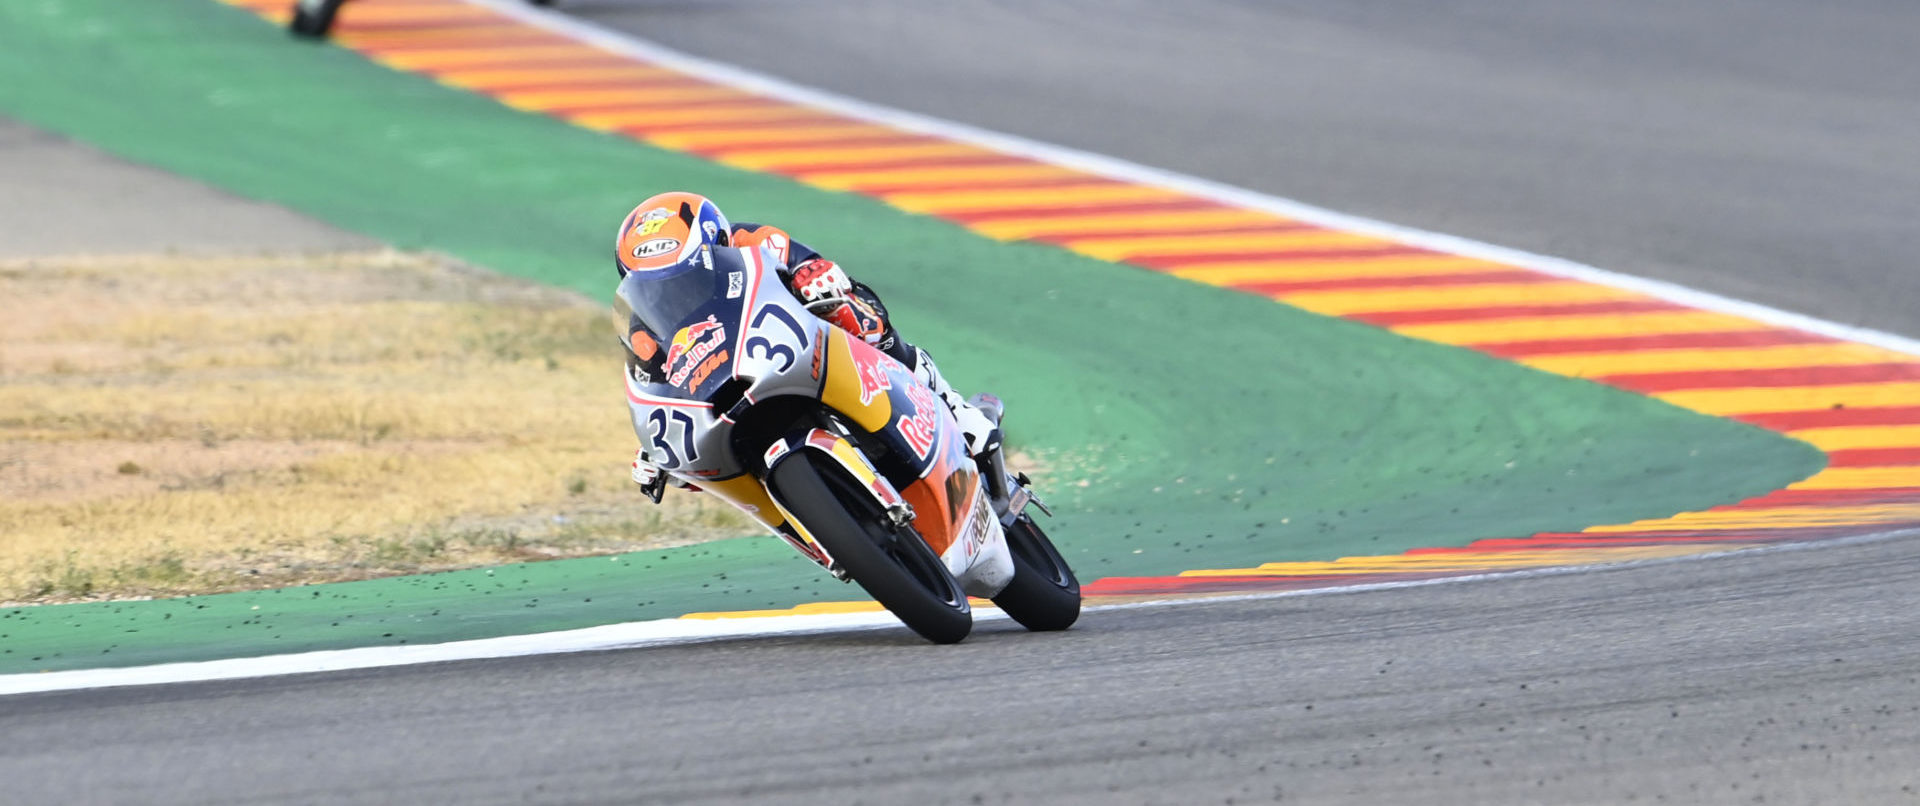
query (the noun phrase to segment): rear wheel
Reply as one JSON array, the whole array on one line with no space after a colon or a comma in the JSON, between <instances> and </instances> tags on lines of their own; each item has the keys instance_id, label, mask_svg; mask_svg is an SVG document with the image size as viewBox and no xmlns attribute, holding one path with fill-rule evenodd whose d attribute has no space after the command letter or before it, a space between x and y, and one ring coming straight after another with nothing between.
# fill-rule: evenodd
<instances>
[{"instance_id":1,"label":"rear wheel","mask_svg":"<svg viewBox=\"0 0 1920 806\"><path fill-rule=\"evenodd\" d=\"M1045 534L1029 515L1023 513L1005 531L1015 571L1012 582L998 595L993 598L993 602L1017 622L1033 631L1064 630L1076 622L1081 606L1080 586L1072 570Z\"/></svg>"},{"instance_id":2,"label":"rear wheel","mask_svg":"<svg viewBox=\"0 0 1920 806\"><path fill-rule=\"evenodd\" d=\"M964 591L929 545L913 530L892 526L876 502L839 467L804 450L780 463L768 477L781 501L850 577L912 630L934 643L956 643L968 636L972 626L971 608Z\"/></svg>"}]
</instances>

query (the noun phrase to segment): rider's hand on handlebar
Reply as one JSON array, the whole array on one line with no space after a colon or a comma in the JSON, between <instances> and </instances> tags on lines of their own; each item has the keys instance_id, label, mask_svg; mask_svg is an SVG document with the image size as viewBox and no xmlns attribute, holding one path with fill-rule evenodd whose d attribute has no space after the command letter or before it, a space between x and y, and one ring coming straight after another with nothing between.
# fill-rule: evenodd
<instances>
[{"instance_id":1,"label":"rider's hand on handlebar","mask_svg":"<svg viewBox=\"0 0 1920 806\"><path fill-rule=\"evenodd\" d=\"M813 258L793 266L791 283L794 292L804 304L836 299L844 299L851 295L852 284L849 276L835 262L822 258Z\"/></svg>"},{"instance_id":2,"label":"rider's hand on handlebar","mask_svg":"<svg viewBox=\"0 0 1920 806\"><path fill-rule=\"evenodd\" d=\"M647 496L655 503L659 503L664 492L668 477L666 473L646 460L642 451L636 451L632 464L631 479L640 486L642 493Z\"/></svg>"}]
</instances>

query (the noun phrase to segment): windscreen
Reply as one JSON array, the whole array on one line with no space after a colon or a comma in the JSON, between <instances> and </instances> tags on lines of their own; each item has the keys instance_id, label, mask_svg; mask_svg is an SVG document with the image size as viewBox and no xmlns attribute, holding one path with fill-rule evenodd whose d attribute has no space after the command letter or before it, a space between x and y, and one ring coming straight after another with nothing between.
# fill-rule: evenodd
<instances>
[{"instance_id":1,"label":"windscreen","mask_svg":"<svg viewBox=\"0 0 1920 806\"><path fill-rule=\"evenodd\" d=\"M628 314L628 330L645 329L658 341L670 337L684 325L709 313L709 302L728 294L728 275L739 268L739 255L732 250L714 250L703 248L698 256L673 266L657 270L630 272L616 290L615 312Z\"/></svg>"}]
</instances>

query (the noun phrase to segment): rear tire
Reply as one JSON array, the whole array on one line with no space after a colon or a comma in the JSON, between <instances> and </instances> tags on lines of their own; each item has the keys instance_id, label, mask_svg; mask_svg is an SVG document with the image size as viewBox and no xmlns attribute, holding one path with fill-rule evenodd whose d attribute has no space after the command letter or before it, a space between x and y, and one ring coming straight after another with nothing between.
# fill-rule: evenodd
<instances>
[{"instance_id":1,"label":"rear tire","mask_svg":"<svg viewBox=\"0 0 1920 806\"><path fill-rule=\"evenodd\" d=\"M963 590L931 547L914 530L891 527L877 504L841 468L804 450L781 462L768 477L782 504L802 523L838 565L870 595L914 631L930 641L943 644L956 643L967 637L972 627L971 607Z\"/></svg>"},{"instance_id":2,"label":"rear tire","mask_svg":"<svg viewBox=\"0 0 1920 806\"><path fill-rule=\"evenodd\" d=\"M1013 581L992 601L1014 620L1032 631L1054 631L1066 629L1076 622L1081 608L1080 586L1072 570L1031 516L1022 513L1005 532L1015 571Z\"/></svg>"}]
</instances>

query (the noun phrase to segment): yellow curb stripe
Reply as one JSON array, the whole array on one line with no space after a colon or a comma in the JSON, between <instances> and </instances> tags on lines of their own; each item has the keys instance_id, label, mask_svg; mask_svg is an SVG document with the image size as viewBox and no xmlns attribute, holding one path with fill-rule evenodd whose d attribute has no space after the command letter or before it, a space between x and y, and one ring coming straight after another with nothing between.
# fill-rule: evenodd
<instances>
[{"instance_id":1,"label":"yellow curb stripe","mask_svg":"<svg viewBox=\"0 0 1920 806\"><path fill-rule=\"evenodd\" d=\"M456 2L442 3L379 3L349 4L351 10L342 12L342 19L350 19L356 23L386 23L401 22L405 23L458 22L483 19L499 19L498 15L488 9ZM290 10L292 2L283 5Z\"/></svg>"},{"instance_id":2,"label":"yellow curb stripe","mask_svg":"<svg viewBox=\"0 0 1920 806\"><path fill-rule=\"evenodd\" d=\"M1107 260L1116 260L1132 255L1193 253L1224 254L1255 253L1316 248L1357 248L1398 246L1394 243L1364 235L1336 230L1306 229L1281 232L1197 235L1174 235L1136 234L1128 236L1092 237L1063 241L1063 245L1078 253Z\"/></svg>"},{"instance_id":3,"label":"yellow curb stripe","mask_svg":"<svg viewBox=\"0 0 1920 806\"><path fill-rule=\"evenodd\" d=\"M408 70L432 70L473 65L499 65L522 61L602 58L611 62L615 57L606 51L587 45L572 44L568 45L539 45L414 50L371 55L374 60L387 65Z\"/></svg>"},{"instance_id":4,"label":"yellow curb stripe","mask_svg":"<svg viewBox=\"0 0 1920 806\"><path fill-rule=\"evenodd\" d=\"M1907 448L1920 447L1920 425L1902 425L1898 426L1870 426L1826 427L1794 430L1787 432L1790 436L1810 443L1824 451L1881 448Z\"/></svg>"},{"instance_id":5,"label":"yellow curb stripe","mask_svg":"<svg viewBox=\"0 0 1920 806\"><path fill-rule=\"evenodd\" d=\"M901 134L901 138L906 144L887 146L862 145L850 146L818 146L807 148L744 151L736 154L722 153L716 160L737 167L760 170L774 169L787 170L804 170L807 166L830 165L857 165L863 163L880 164L914 158L934 158L967 155L990 155L994 153L975 146L948 142L910 142L909 135Z\"/></svg>"},{"instance_id":6,"label":"yellow curb stripe","mask_svg":"<svg viewBox=\"0 0 1920 806\"><path fill-rule=\"evenodd\" d=\"M1787 486L1788 490L1861 490L1903 488L1920 488L1920 466L1902 466L1900 467L1828 468L1807 479Z\"/></svg>"},{"instance_id":7,"label":"yellow curb stripe","mask_svg":"<svg viewBox=\"0 0 1920 806\"><path fill-rule=\"evenodd\" d=\"M672 125L732 121L772 121L794 119L818 119L827 117L827 113L816 109L786 105L770 101L761 101L730 106L611 110L569 115L566 119L585 127L609 131L628 126L655 125Z\"/></svg>"},{"instance_id":8,"label":"yellow curb stripe","mask_svg":"<svg viewBox=\"0 0 1920 806\"><path fill-rule=\"evenodd\" d=\"M683 74L661 68L632 64L598 67L565 66L500 68L490 67L443 70L431 74L440 82L460 88L493 94L494 88L523 86L610 83L629 80L642 81Z\"/></svg>"},{"instance_id":9,"label":"yellow curb stripe","mask_svg":"<svg viewBox=\"0 0 1920 806\"><path fill-rule=\"evenodd\" d=\"M850 124L836 121L815 125L801 125L770 130L757 127L720 126L709 128L683 130L645 136L647 141L661 147L676 150L723 148L743 144L787 144L812 142L829 143L844 139L902 135L898 130L874 124Z\"/></svg>"},{"instance_id":10,"label":"yellow curb stripe","mask_svg":"<svg viewBox=\"0 0 1920 806\"><path fill-rule=\"evenodd\" d=\"M1336 316L1370 313L1474 308L1501 305L1545 305L1633 299L1641 296L1633 292L1585 283L1569 281L1557 283L1500 284L1378 289L1286 293L1275 296L1288 304L1318 313Z\"/></svg>"},{"instance_id":11,"label":"yellow curb stripe","mask_svg":"<svg viewBox=\"0 0 1920 806\"><path fill-rule=\"evenodd\" d=\"M1665 558L1740 547L1746 544L1729 543L1530 550L1503 552L1476 552L1349 557L1330 562L1298 562L1266 563L1254 568L1192 570L1179 573L1180 577L1293 576L1311 576L1492 570Z\"/></svg>"},{"instance_id":12,"label":"yellow curb stripe","mask_svg":"<svg viewBox=\"0 0 1920 806\"><path fill-rule=\"evenodd\" d=\"M1787 387L1682 390L1656 393L1652 396L1681 407L1713 415L1724 416L1846 408L1920 406L1920 382L1823 385Z\"/></svg>"},{"instance_id":13,"label":"yellow curb stripe","mask_svg":"<svg viewBox=\"0 0 1920 806\"><path fill-rule=\"evenodd\" d=\"M958 166L897 166L869 169L838 169L827 171L801 169L790 171L807 184L830 190L855 190L863 186L885 186L900 183L916 183L925 186L959 185L971 181L989 182L997 180L1046 177L1077 173L1068 169L1038 164L994 164Z\"/></svg>"},{"instance_id":14,"label":"yellow curb stripe","mask_svg":"<svg viewBox=\"0 0 1920 806\"><path fill-rule=\"evenodd\" d=\"M1080 203L1156 200L1179 197L1178 193L1165 189L1103 180L1092 184L1037 188L925 192L907 192L887 194L883 197L891 204L907 211L923 213L954 213L1049 208Z\"/></svg>"},{"instance_id":15,"label":"yellow curb stripe","mask_svg":"<svg viewBox=\"0 0 1920 806\"><path fill-rule=\"evenodd\" d=\"M483 26L463 26L455 28L411 28L395 30L349 30L337 32L334 36L336 42L348 48L374 50L396 48L431 47L455 44L480 44L500 42L513 42L522 43L531 38L547 39L559 42L567 41L556 35L543 35L531 36L527 28L507 23Z\"/></svg>"},{"instance_id":16,"label":"yellow curb stripe","mask_svg":"<svg viewBox=\"0 0 1920 806\"><path fill-rule=\"evenodd\" d=\"M527 91L506 91L494 93L496 98L509 106L530 111L545 111L570 108L628 106L665 106L680 102L729 98L750 99L758 97L743 91L722 87L691 85L676 87L637 89L570 89Z\"/></svg>"},{"instance_id":17,"label":"yellow curb stripe","mask_svg":"<svg viewBox=\"0 0 1920 806\"><path fill-rule=\"evenodd\" d=\"M1920 521L1920 503L1863 506L1832 506L1778 507L1680 513L1668 518L1652 519L1623 524L1598 525L1582 530L1587 534L1605 534L1726 529L1730 530L1857 525Z\"/></svg>"},{"instance_id":18,"label":"yellow curb stripe","mask_svg":"<svg viewBox=\"0 0 1920 806\"><path fill-rule=\"evenodd\" d=\"M1427 276L1497 270L1505 266L1473 258L1443 255L1426 256L1389 256L1341 259L1269 260L1210 264L1205 266L1172 269L1168 273L1178 277L1214 285L1229 286L1244 283L1285 280L1295 281Z\"/></svg>"},{"instance_id":19,"label":"yellow curb stripe","mask_svg":"<svg viewBox=\"0 0 1920 806\"><path fill-rule=\"evenodd\" d=\"M1539 340L1768 330L1771 326L1752 320L1726 314L1702 311L1664 312L1543 316L1458 323L1408 325L1391 328L1396 332L1406 336L1449 344L1464 345Z\"/></svg>"},{"instance_id":20,"label":"yellow curb stripe","mask_svg":"<svg viewBox=\"0 0 1920 806\"><path fill-rule=\"evenodd\" d=\"M1581 354L1545 355L1520 358L1519 363L1549 372L1577 377L1591 377L1600 375L1733 369L1788 369L1796 367L1870 364L1911 358L1878 348L1860 344L1838 343L1834 344L1792 345L1739 348L1663 349Z\"/></svg>"},{"instance_id":21,"label":"yellow curb stripe","mask_svg":"<svg viewBox=\"0 0 1920 806\"><path fill-rule=\"evenodd\" d=\"M1292 222L1257 210L1229 209L1116 214L1100 213L977 223L972 228L977 232L998 239L1038 238L1075 233L1125 233L1159 229L1173 229L1193 227L1252 225L1266 223L1283 224Z\"/></svg>"},{"instance_id":22,"label":"yellow curb stripe","mask_svg":"<svg viewBox=\"0 0 1920 806\"><path fill-rule=\"evenodd\" d=\"M804 615L864 613L884 611L883 607L874 601L853 601L849 602L820 602L803 604L792 608L738 611L719 611L688 613L679 618L685 619L722 619L755 618Z\"/></svg>"}]
</instances>

